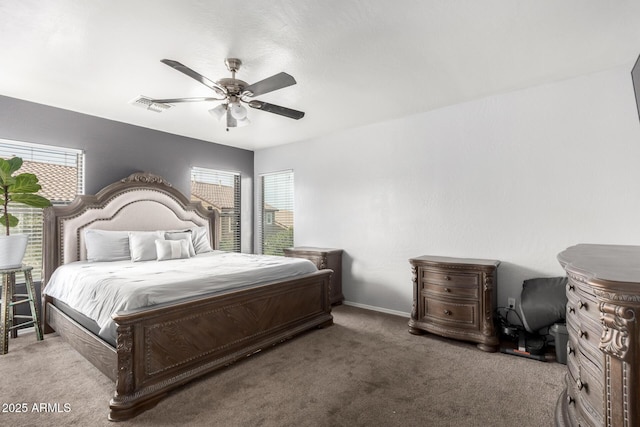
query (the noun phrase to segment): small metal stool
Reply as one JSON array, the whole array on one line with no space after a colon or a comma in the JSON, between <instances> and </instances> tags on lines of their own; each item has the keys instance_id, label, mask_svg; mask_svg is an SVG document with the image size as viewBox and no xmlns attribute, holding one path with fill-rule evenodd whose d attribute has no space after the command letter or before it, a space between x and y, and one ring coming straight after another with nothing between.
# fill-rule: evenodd
<instances>
[{"instance_id":1,"label":"small metal stool","mask_svg":"<svg viewBox=\"0 0 640 427\"><path fill-rule=\"evenodd\" d=\"M0 273L3 277L2 286L2 295L0 311L0 354L6 354L8 351L9 332L12 331L12 337L17 337L17 328L22 327L26 325L33 324L35 329L38 341L43 339L42 329L40 324L37 305L35 302L36 295L31 272L33 267L24 265L20 267L12 269L0 269ZM23 273L26 283L26 294L15 294L15 277L16 273ZM27 303L30 305L31 315L17 315L14 313L16 305L23 303ZM29 319L29 321L16 325L12 325L15 318L20 319Z\"/></svg>"}]
</instances>

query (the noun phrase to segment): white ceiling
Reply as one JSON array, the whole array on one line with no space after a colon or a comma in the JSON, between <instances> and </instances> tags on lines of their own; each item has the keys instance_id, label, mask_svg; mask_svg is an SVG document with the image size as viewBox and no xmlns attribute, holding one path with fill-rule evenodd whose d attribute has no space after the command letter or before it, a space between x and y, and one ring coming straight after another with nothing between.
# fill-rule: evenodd
<instances>
[{"instance_id":1,"label":"white ceiling","mask_svg":"<svg viewBox=\"0 0 640 427\"><path fill-rule=\"evenodd\" d=\"M640 0L562 0L284 0L280 1L198 0L55 0L0 0L0 94L203 140L254 150L314 137L343 129L410 115L470 100L631 64L640 52ZM139 95L160 98L213 96L212 90L159 62L164 58L177 60L212 80L230 76L223 62L226 57L239 57L244 63L236 78L252 83L284 70L295 77L299 84L261 96L256 99L307 112L300 121L250 109L251 126L225 131L225 127L206 112L217 103L183 103L159 114L132 106L128 102Z\"/></svg>"}]
</instances>

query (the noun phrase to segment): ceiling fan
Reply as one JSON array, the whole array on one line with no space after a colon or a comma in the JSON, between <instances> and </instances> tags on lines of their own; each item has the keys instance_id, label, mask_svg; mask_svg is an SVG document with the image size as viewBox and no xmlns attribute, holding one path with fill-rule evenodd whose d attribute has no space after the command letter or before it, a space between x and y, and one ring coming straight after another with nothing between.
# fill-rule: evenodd
<instances>
[{"instance_id":1,"label":"ceiling fan","mask_svg":"<svg viewBox=\"0 0 640 427\"><path fill-rule=\"evenodd\" d=\"M175 60L162 59L161 62L190 77L213 90L218 97L175 98L171 99L152 99L148 101L159 104L168 104L184 102L223 101L223 103L208 111L220 120L226 118L227 131L232 127L241 127L251 123L247 117L247 110L243 103L252 108L298 120L303 117L306 113L254 99L252 98L296 84L296 80L284 71L250 85L243 81L235 78L236 73L242 64L241 60L236 58L226 58L225 63L232 75L231 78L223 78L214 82L188 67Z\"/></svg>"}]
</instances>

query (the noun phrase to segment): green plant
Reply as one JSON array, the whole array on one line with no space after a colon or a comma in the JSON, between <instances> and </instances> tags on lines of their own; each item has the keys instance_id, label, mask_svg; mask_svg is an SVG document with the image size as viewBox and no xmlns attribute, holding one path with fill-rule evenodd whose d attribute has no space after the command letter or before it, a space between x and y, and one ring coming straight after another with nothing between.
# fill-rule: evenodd
<instances>
[{"instance_id":1,"label":"green plant","mask_svg":"<svg viewBox=\"0 0 640 427\"><path fill-rule=\"evenodd\" d=\"M42 208L52 205L50 201L44 197L34 194L40 190L41 186L38 182L38 178L33 173L21 173L14 176L14 174L22 167L23 161L20 157L14 157L8 160L0 158L0 186L2 189L2 215L0 218L0 225L5 227L7 237L10 233L10 227L16 227L19 221L18 218L8 212L8 206L10 202L23 204L31 207Z\"/></svg>"}]
</instances>

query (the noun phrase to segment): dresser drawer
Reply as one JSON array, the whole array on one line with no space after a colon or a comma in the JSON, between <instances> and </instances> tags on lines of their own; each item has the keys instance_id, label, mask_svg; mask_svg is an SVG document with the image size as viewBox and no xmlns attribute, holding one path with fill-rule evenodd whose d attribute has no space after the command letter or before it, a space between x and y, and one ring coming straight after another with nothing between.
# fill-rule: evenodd
<instances>
[{"instance_id":1,"label":"dresser drawer","mask_svg":"<svg viewBox=\"0 0 640 427\"><path fill-rule=\"evenodd\" d=\"M604 397L601 373L598 373L593 370L593 364L588 363L581 363L577 377L574 378L575 382L575 387L576 399L583 412L590 418L594 420L594 425L604 425L603 421L604 411L603 401Z\"/></svg>"},{"instance_id":2,"label":"dresser drawer","mask_svg":"<svg viewBox=\"0 0 640 427\"><path fill-rule=\"evenodd\" d=\"M566 377L566 388L568 400L568 405L573 407L572 412L576 422L573 425L584 427L597 427L604 426L602 411L599 410L593 407L593 402L587 394L585 386L583 384L579 386L576 377L575 379L570 371Z\"/></svg>"},{"instance_id":3,"label":"dresser drawer","mask_svg":"<svg viewBox=\"0 0 640 427\"><path fill-rule=\"evenodd\" d=\"M574 361L574 364L578 362L574 360L577 356L577 352L580 350L579 349L578 345L574 342L575 336L571 334L569 334L567 342L567 349L566 347L567 355L567 365L569 365L570 361Z\"/></svg>"},{"instance_id":4,"label":"dresser drawer","mask_svg":"<svg viewBox=\"0 0 640 427\"><path fill-rule=\"evenodd\" d=\"M577 292L567 292L567 315L576 315L589 318L596 322L599 321L600 312L594 296L590 294L581 292L579 288Z\"/></svg>"},{"instance_id":5,"label":"dresser drawer","mask_svg":"<svg viewBox=\"0 0 640 427\"><path fill-rule=\"evenodd\" d=\"M576 355L580 352L573 351L572 353L567 355L567 369L574 379L579 377L579 373L580 361L579 357Z\"/></svg>"},{"instance_id":6,"label":"dresser drawer","mask_svg":"<svg viewBox=\"0 0 640 427\"><path fill-rule=\"evenodd\" d=\"M570 338L568 342L577 354L581 353L585 355L602 369L602 354L599 348L601 336L601 330L600 326L590 321L586 321L577 317L567 316L567 327Z\"/></svg>"},{"instance_id":7,"label":"dresser drawer","mask_svg":"<svg viewBox=\"0 0 640 427\"><path fill-rule=\"evenodd\" d=\"M477 303L452 302L433 298L424 298L425 308L425 317L429 320L443 323L454 324L458 327L473 328L478 327Z\"/></svg>"},{"instance_id":8,"label":"dresser drawer","mask_svg":"<svg viewBox=\"0 0 640 427\"><path fill-rule=\"evenodd\" d=\"M570 334L567 344L567 365L570 371L572 370L573 366L580 366L584 364L590 365L592 371L601 373L598 375L603 375L602 359L598 357L598 353L594 351L591 346L582 346L574 341L578 338Z\"/></svg>"}]
</instances>

